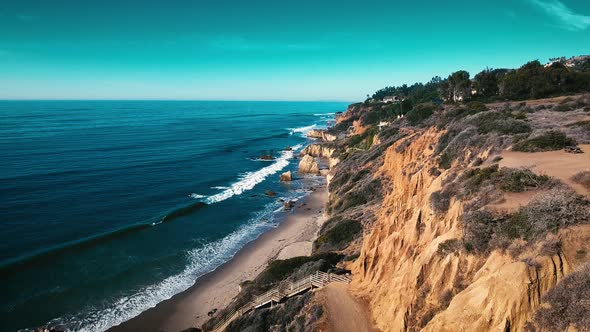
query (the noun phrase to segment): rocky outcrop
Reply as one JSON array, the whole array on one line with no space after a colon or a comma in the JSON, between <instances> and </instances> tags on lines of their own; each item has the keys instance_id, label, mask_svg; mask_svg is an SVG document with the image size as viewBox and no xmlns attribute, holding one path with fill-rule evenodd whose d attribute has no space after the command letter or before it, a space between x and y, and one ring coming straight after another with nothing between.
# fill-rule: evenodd
<instances>
[{"instance_id":1,"label":"rocky outcrop","mask_svg":"<svg viewBox=\"0 0 590 332\"><path fill-rule=\"evenodd\" d=\"M280 176L280 181L287 182L292 181L292 172L290 171L289 171L282 173Z\"/></svg>"},{"instance_id":2,"label":"rocky outcrop","mask_svg":"<svg viewBox=\"0 0 590 332\"><path fill-rule=\"evenodd\" d=\"M314 157L310 155L307 155L303 156L299 164L298 171L298 173L303 174L320 174L320 169Z\"/></svg>"},{"instance_id":3,"label":"rocky outcrop","mask_svg":"<svg viewBox=\"0 0 590 332\"><path fill-rule=\"evenodd\" d=\"M311 144L304 148L300 154L302 156L306 155L310 155L314 157L324 158L328 159L329 168L332 168L340 162L339 158L333 157L334 153L335 153L336 149L332 147L329 147L323 144L319 144Z\"/></svg>"},{"instance_id":4,"label":"rocky outcrop","mask_svg":"<svg viewBox=\"0 0 590 332\"><path fill-rule=\"evenodd\" d=\"M261 160L267 161L271 161L274 160L274 157L270 155L262 155L258 158Z\"/></svg>"},{"instance_id":5,"label":"rocky outcrop","mask_svg":"<svg viewBox=\"0 0 590 332\"><path fill-rule=\"evenodd\" d=\"M316 157L321 157L328 158L332 156L335 151L335 148L324 146L326 145L318 144L311 144L304 148L300 154L301 155L310 155Z\"/></svg>"},{"instance_id":6,"label":"rocky outcrop","mask_svg":"<svg viewBox=\"0 0 590 332\"><path fill-rule=\"evenodd\" d=\"M321 130L317 129L318 130L311 130L305 135L309 138L313 138L320 139L326 142L332 142L336 140L337 136L334 135L329 133L325 130Z\"/></svg>"}]
</instances>

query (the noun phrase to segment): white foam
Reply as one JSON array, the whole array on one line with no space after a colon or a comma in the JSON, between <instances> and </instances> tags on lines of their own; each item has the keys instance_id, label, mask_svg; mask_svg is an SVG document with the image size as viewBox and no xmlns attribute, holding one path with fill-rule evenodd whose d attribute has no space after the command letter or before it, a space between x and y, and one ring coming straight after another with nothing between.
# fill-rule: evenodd
<instances>
[{"instance_id":1,"label":"white foam","mask_svg":"<svg viewBox=\"0 0 590 332\"><path fill-rule=\"evenodd\" d=\"M192 250L187 253L187 265L181 273L169 277L158 283L140 289L132 294L115 299L105 307L88 307L75 314L50 321L47 325L59 325L67 327L69 331L100 332L120 324L136 316L192 286L197 278L213 270L220 265L229 260L246 244L255 239L261 234L271 228L276 227L273 220L273 214L283 210L281 202L273 201L265 206L262 210L255 213L248 223L218 241L204 244L198 248ZM309 192L301 190L291 191L284 200L299 200Z\"/></svg>"},{"instance_id":2,"label":"white foam","mask_svg":"<svg viewBox=\"0 0 590 332\"><path fill-rule=\"evenodd\" d=\"M194 199L198 199L206 197L206 196L194 193L192 193L188 195L189 197Z\"/></svg>"},{"instance_id":3,"label":"white foam","mask_svg":"<svg viewBox=\"0 0 590 332\"><path fill-rule=\"evenodd\" d=\"M260 169L260 170L243 174L238 182L234 183L228 188L217 194L210 196L204 200L209 204L220 202L236 195L240 195L245 191L253 189L257 184L262 182L269 176L275 174L284 168L289 165L289 161L293 156L295 150L299 149L302 145L299 145L292 147L293 151L282 151L281 156L277 158L273 164Z\"/></svg>"},{"instance_id":4,"label":"white foam","mask_svg":"<svg viewBox=\"0 0 590 332\"><path fill-rule=\"evenodd\" d=\"M330 112L328 113L320 113L312 114L315 116L329 116L337 114L334 112Z\"/></svg>"},{"instance_id":5,"label":"white foam","mask_svg":"<svg viewBox=\"0 0 590 332\"><path fill-rule=\"evenodd\" d=\"M247 243L253 240L261 233L272 226L268 220L257 218L256 219L225 237L215 242L208 243L187 253L187 266L181 273L168 277L160 282L143 288L130 295L120 297L105 307L91 307L85 308L75 315L68 316L51 321L48 325L62 325L73 331L97 332L106 330L111 327L122 323L138 315L144 311L155 306L159 303L189 288L197 278L211 271L233 257L237 251Z\"/></svg>"},{"instance_id":6,"label":"white foam","mask_svg":"<svg viewBox=\"0 0 590 332\"><path fill-rule=\"evenodd\" d=\"M228 189L228 187L226 186L214 186L212 187L211 188L211 189L222 190Z\"/></svg>"},{"instance_id":7,"label":"white foam","mask_svg":"<svg viewBox=\"0 0 590 332\"><path fill-rule=\"evenodd\" d=\"M317 127L317 124L312 124L312 125L296 128L287 128L287 130L290 130L290 134L292 135L296 133L305 134L311 130Z\"/></svg>"}]
</instances>

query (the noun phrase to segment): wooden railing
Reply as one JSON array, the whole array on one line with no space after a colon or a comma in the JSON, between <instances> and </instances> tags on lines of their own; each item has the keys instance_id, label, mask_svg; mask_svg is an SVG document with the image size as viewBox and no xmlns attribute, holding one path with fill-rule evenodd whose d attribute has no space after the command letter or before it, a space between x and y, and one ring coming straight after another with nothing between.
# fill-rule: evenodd
<instances>
[{"instance_id":1,"label":"wooden railing","mask_svg":"<svg viewBox=\"0 0 590 332\"><path fill-rule=\"evenodd\" d=\"M247 303L239 308L229 311L219 318L217 324L213 327L212 331L222 331L232 321L245 313L268 304L277 303L285 299L311 289L322 287L332 282L350 283L351 279L346 276L318 271L313 274L296 281L290 282L286 280L280 283L279 286L272 289L261 295L255 297L253 301Z\"/></svg>"}]
</instances>

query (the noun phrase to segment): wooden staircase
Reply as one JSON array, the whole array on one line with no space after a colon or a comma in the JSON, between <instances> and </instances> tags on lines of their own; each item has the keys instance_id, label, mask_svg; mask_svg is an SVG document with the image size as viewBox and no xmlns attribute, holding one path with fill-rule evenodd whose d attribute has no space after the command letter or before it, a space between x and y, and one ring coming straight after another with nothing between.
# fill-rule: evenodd
<instances>
[{"instance_id":1,"label":"wooden staircase","mask_svg":"<svg viewBox=\"0 0 590 332\"><path fill-rule=\"evenodd\" d=\"M230 322L247 312L251 311L269 304L278 303L290 297L297 295L314 288L320 288L332 282L350 283L350 278L342 275L317 271L314 274L293 282L283 281L276 287L259 296L255 297L253 301L247 303L241 307L233 310L224 314L212 330L216 332L224 330Z\"/></svg>"}]
</instances>

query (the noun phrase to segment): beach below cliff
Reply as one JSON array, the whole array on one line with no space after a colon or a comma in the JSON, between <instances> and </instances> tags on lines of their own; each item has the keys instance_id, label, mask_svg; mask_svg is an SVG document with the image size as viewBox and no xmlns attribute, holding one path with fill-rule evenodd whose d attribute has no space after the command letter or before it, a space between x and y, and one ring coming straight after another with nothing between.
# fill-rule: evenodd
<instances>
[{"instance_id":1,"label":"beach below cliff","mask_svg":"<svg viewBox=\"0 0 590 332\"><path fill-rule=\"evenodd\" d=\"M253 280L272 260L311 255L312 245L325 219L325 206L328 197L327 188L324 183L307 196L296 203L292 213L288 214L275 228L263 234L240 250L233 258L213 271L197 279L194 285L187 290L174 296L130 320L112 328L108 331L157 331L174 332L193 327L199 327L210 318L207 314L216 309L222 309L229 305L239 293L240 284L248 280Z\"/></svg>"}]
</instances>

